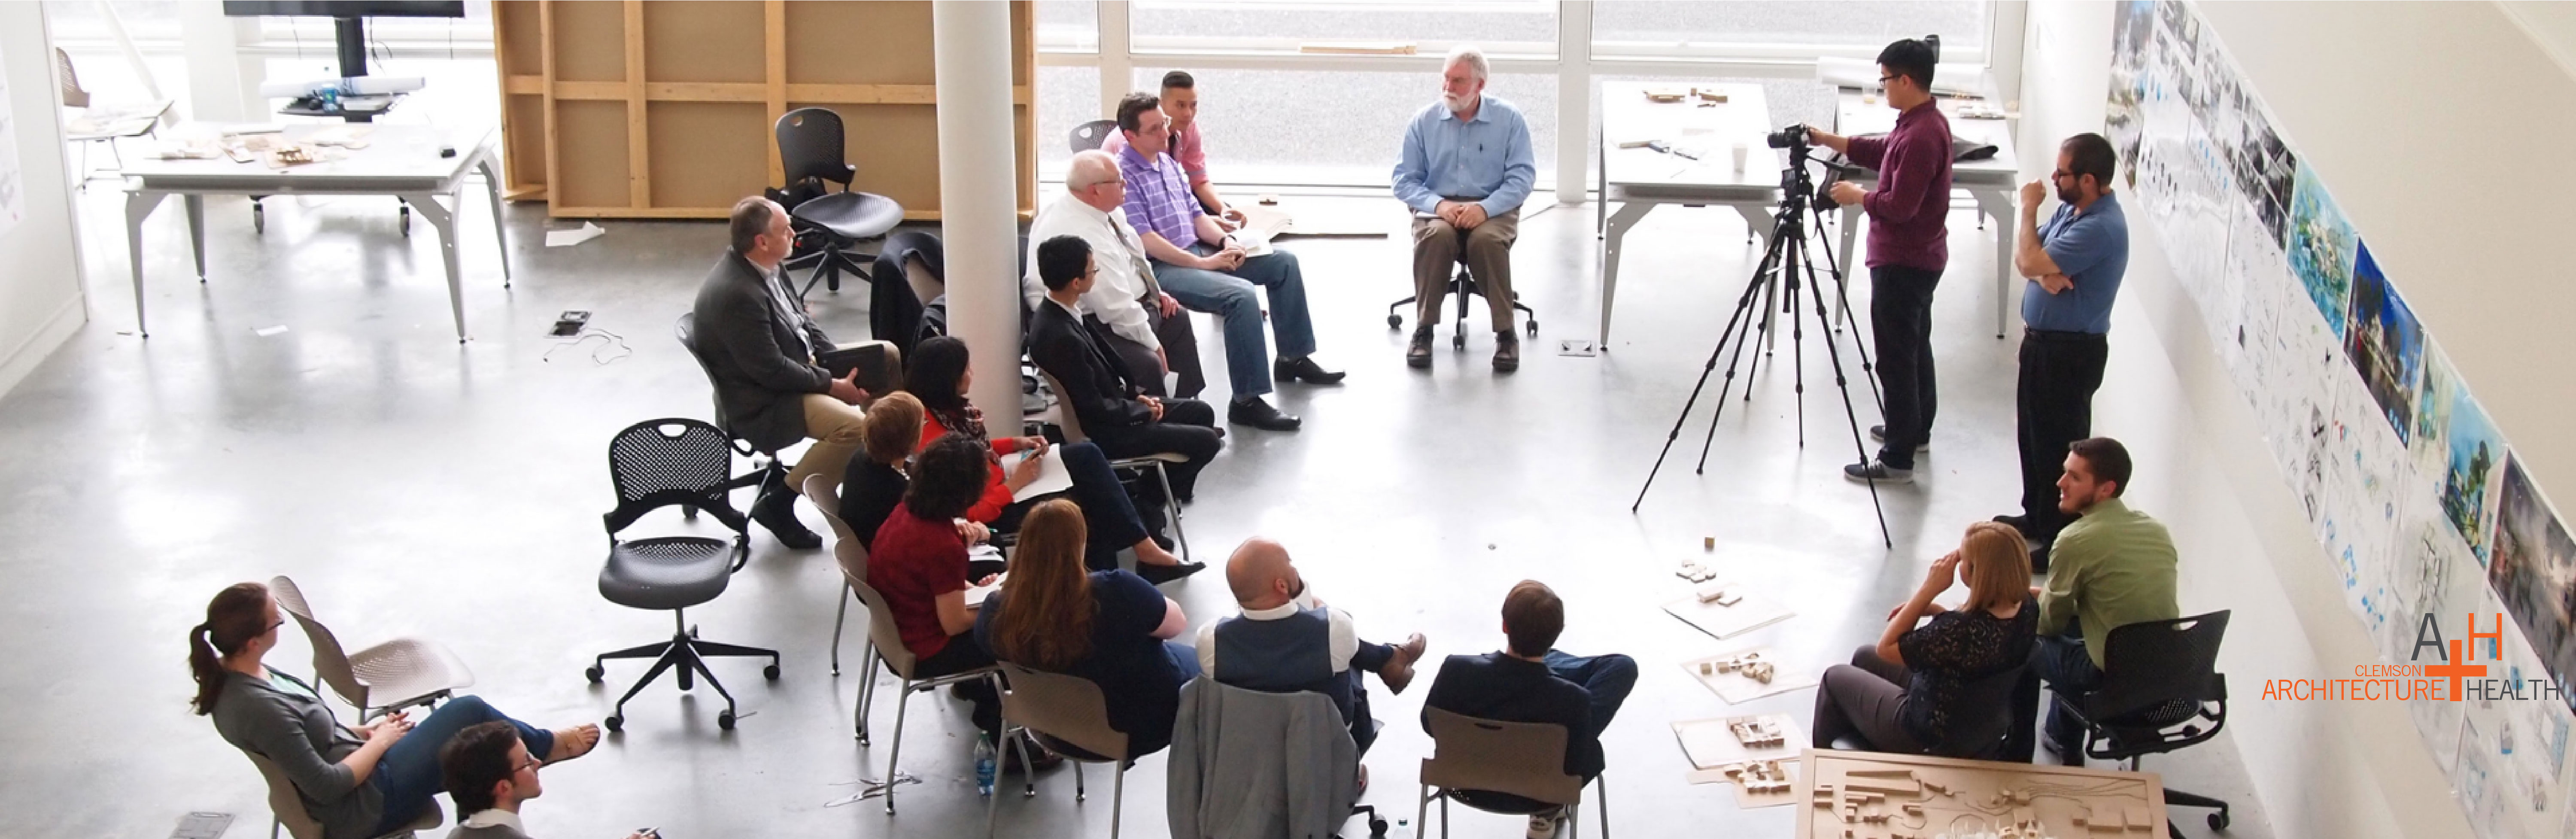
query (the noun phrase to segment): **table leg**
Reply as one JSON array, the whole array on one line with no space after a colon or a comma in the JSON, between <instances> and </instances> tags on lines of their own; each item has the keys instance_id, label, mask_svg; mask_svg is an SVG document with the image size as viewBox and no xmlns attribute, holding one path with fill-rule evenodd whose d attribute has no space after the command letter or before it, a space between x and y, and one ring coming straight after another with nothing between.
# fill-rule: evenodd
<instances>
[{"instance_id":1,"label":"table leg","mask_svg":"<svg viewBox=\"0 0 2576 839\"><path fill-rule=\"evenodd\" d=\"M2012 276L2012 256L2017 234L2017 226L2012 217L2013 209L2005 193L1991 190L1975 190L1971 192L1982 214L1993 221L1995 245L1995 266L1997 339L2005 338L2007 334L2010 300L2013 291Z\"/></svg>"},{"instance_id":2,"label":"table leg","mask_svg":"<svg viewBox=\"0 0 2576 839\"><path fill-rule=\"evenodd\" d=\"M1631 201L1623 203L1619 211L1606 219L1602 255L1602 297L1600 309L1601 318L1598 351L1607 352L1618 271L1624 239L1628 229L1654 208L1655 203L1650 201Z\"/></svg>"},{"instance_id":3,"label":"table leg","mask_svg":"<svg viewBox=\"0 0 2576 839\"><path fill-rule=\"evenodd\" d=\"M197 274L202 284L207 278L205 245L204 200L202 195L194 194L187 194L183 198L192 243Z\"/></svg>"},{"instance_id":4,"label":"table leg","mask_svg":"<svg viewBox=\"0 0 2576 839\"><path fill-rule=\"evenodd\" d=\"M486 155L477 165L486 185L496 237L500 247L501 262L505 278L504 287L508 289L512 277L509 243L502 213L502 202L499 176L490 157Z\"/></svg>"},{"instance_id":5,"label":"table leg","mask_svg":"<svg viewBox=\"0 0 2576 839\"><path fill-rule=\"evenodd\" d=\"M129 253L137 320L138 336L149 338L145 315L145 295L143 281L143 261L141 239L142 224L164 199L167 193L138 191L128 193L125 212L129 238Z\"/></svg>"},{"instance_id":6,"label":"table leg","mask_svg":"<svg viewBox=\"0 0 2576 839\"><path fill-rule=\"evenodd\" d=\"M454 321L459 342L464 343L467 338L461 295L461 274L454 228L454 209L462 205L462 187L446 195L448 202L441 205L437 195L429 193L410 194L403 196L437 231Z\"/></svg>"}]
</instances>

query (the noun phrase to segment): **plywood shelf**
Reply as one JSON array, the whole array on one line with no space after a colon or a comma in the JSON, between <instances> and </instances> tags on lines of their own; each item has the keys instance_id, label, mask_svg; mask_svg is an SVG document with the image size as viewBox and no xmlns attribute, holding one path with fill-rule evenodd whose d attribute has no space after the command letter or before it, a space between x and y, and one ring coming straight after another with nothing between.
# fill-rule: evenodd
<instances>
[{"instance_id":1,"label":"plywood shelf","mask_svg":"<svg viewBox=\"0 0 2576 839\"><path fill-rule=\"evenodd\" d=\"M722 2L718 0L627 0L617 3L504 0L493 5L507 163L506 192L513 200L547 200L552 217L637 218L721 218L736 199L784 183L771 126L789 110L813 105L833 109L846 123L847 159L859 170L852 188L887 195L905 206L907 220L939 219L936 95L928 2ZM1021 215L1035 211L1034 11L1027 0L1012 2L1016 151ZM868 33L864 49L851 40L851 33Z\"/></svg>"}]
</instances>

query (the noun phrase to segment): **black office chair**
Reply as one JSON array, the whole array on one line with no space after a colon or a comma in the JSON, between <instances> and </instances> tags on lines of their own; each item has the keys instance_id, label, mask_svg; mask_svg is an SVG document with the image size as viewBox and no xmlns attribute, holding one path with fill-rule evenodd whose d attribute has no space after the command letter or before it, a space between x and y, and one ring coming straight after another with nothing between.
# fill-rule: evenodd
<instances>
[{"instance_id":1,"label":"black office chair","mask_svg":"<svg viewBox=\"0 0 2576 839\"><path fill-rule=\"evenodd\" d=\"M1103 146L1110 135L1118 130L1117 121L1104 119L1087 122L1076 126L1069 132L1068 139L1070 150L1076 153L1099 149Z\"/></svg>"},{"instance_id":2,"label":"black office chair","mask_svg":"<svg viewBox=\"0 0 2576 839\"><path fill-rule=\"evenodd\" d=\"M1454 274L1447 288L1448 296L1454 298L1457 304L1453 321L1453 349L1463 350L1466 343L1466 323L1469 307L1467 302L1470 296L1483 297L1484 292L1472 276L1467 266L1463 242L1468 231L1459 231L1461 247ZM1391 331L1401 331L1403 319L1399 309L1417 303L1419 295L1411 295L1390 303L1387 321ZM1533 308L1519 302L1519 293L1513 292L1512 308L1528 316L1525 323L1526 334L1533 339L1538 335L1539 327Z\"/></svg>"},{"instance_id":3,"label":"black office chair","mask_svg":"<svg viewBox=\"0 0 2576 839\"><path fill-rule=\"evenodd\" d=\"M800 299L819 281L837 293L843 271L865 280L871 278L866 265L854 250L859 241L880 238L903 222L904 209L888 196L849 191L856 169L844 161L845 139L842 118L829 108L809 107L787 112L774 126L790 197L805 192L819 193L787 207L796 236L796 249L781 270L812 268ZM842 192L829 192L823 182L840 184Z\"/></svg>"},{"instance_id":4,"label":"black office chair","mask_svg":"<svg viewBox=\"0 0 2576 839\"><path fill-rule=\"evenodd\" d=\"M623 695L603 725L612 732L623 730L623 704L667 670L675 669L680 690L690 690L699 676L725 698L726 708L716 717L719 728L732 730L736 719L734 700L703 661L708 657L769 657L763 678L775 681L779 676L779 654L772 650L701 641L685 619L685 608L706 603L724 592L731 573L748 561L748 519L729 505L726 495L732 452L722 431L703 421L672 418L644 421L622 430L612 441L608 457L620 504L603 517L612 549L597 581L601 596L622 606L673 611L676 631L671 640L598 655L584 674L593 685L603 681L606 659L655 659L654 666ZM617 534L651 511L680 505L712 515L735 533L731 540L698 536L663 536L623 541Z\"/></svg>"},{"instance_id":5,"label":"black office chair","mask_svg":"<svg viewBox=\"0 0 2576 839\"><path fill-rule=\"evenodd\" d=\"M2086 728L2082 751L2089 758L2127 762L2126 770L2136 771L2142 755L2168 752L2210 740L2222 729L2227 710L2225 676L2215 671L2215 660L2231 613L2224 610L2204 615L2125 625L2112 629L2105 641L2105 675L2100 689L2067 705ZM2216 809L2206 819L2212 830L2225 830L2230 822L2228 802L2167 787L2163 790L2165 804ZM2182 833L2167 820L2171 836L2181 839Z\"/></svg>"},{"instance_id":6,"label":"black office chair","mask_svg":"<svg viewBox=\"0 0 2576 839\"><path fill-rule=\"evenodd\" d=\"M743 488L756 488L755 501L750 509L757 511L775 495L795 493L795 489L786 485L788 466L775 450L763 450L733 431L730 422L725 413L721 396L714 393L715 374L694 341L694 313L683 313L675 321L675 337L698 363L709 382L715 426L723 431L735 452L753 460L753 471L729 479L722 488L728 492ZM697 510L693 506L686 511L691 518L695 517Z\"/></svg>"}]
</instances>

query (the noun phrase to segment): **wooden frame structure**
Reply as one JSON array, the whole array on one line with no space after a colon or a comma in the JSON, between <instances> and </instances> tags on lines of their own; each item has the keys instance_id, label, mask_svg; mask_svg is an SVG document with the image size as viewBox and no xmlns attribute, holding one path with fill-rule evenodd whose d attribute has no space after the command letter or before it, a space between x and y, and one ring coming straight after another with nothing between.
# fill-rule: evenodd
<instances>
[{"instance_id":1,"label":"wooden frame structure","mask_svg":"<svg viewBox=\"0 0 2576 839\"><path fill-rule=\"evenodd\" d=\"M886 195L905 206L907 220L939 219L938 150L930 3L841 0L734 2L703 0L596 2L501 0L492 4L509 199L548 201L551 218L721 218L735 199L784 183L772 126L790 109L822 105L839 113L847 128L847 158L858 170L852 189ZM1013 93L1020 211L1034 213L1036 192L1034 10L1030 0L1013 0Z\"/></svg>"}]
</instances>

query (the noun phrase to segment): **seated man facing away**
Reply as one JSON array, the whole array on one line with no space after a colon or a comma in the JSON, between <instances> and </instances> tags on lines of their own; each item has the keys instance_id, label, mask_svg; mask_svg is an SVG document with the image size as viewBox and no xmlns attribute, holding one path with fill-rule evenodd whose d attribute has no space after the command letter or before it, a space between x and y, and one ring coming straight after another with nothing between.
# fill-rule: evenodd
<instances>
[{"instance_id":1,"label":"seated man facing away","mask_svg":"<svg viewBox=\"0 0 2576 839\"><path fill-rule=\"evenodd\" d=\"M1598 739L1627 698L1639 673L1635 661L1623 654L1576 657L1553 648L1565 624L1564 603L1543 583L1524 579L1507 593L1502 609L1502 628L1508 641L1505 650L1481 655L1452 655L1445 660L1425 701L1424 725L1428 731L1428 708L1499 722L1559 724L1568 729L1564 772L1588 781L1603 770L1605 759ZM1510 794L1465 790L1461 799L1502 810L1539 810L1547 805ZM1527 835L1537 839L1555 836L1563 818L1561 808L1532 813Z\"/></svg>"},{"instance_id":2,"label":"seated man facing away","mask_svg":"<svg viewBox=\"0 0 2576 839\"><path fill-rule=\"evenodd\" d=\"M1168 155L1169 127L1156 96L1141 93L1128 95L1118 106L1118 122L1128 146L1118 157L1126 184L1125 214L1135 225L1161 287L1186 307L1218 315L1222 319L1232 397L1227 420L1273 431L1294 431L1301 423L1260 398L1272 391L1273 378L1320 384L1338 384L1344 374L1325 370L1310 357L1316 346L1298 259L1283 249L1254 257L1230 238L1219 218L1207 214L1187 185L1179 164ZM1267 289L1269 323L1277 343L1279 358L1274 370L1263 334L1264 308L1256 287Z\"/></svg>"},{"instance_id":3,"label":"seated man facing away","mask_svg":"<svg viewBox=\"0 0 2576 839\"><path fill-rule=\"evenodd\" d=\"M2106 639L2111 630L2132 623L2180 618L2176 593L2178 554L2165 526L2128 506L2119 498L2131 480L2132 464L2126 448L2114 439L2096 437L2072 443L2059 482L2061 513L2074 518L2057 536L2052 552L2052 569L2044 587L2033 587L2039 605L2038 642L2030 662L2056 695L2047 718L2046 747L2071 765L2081 765L2082 727L2067 709L2068 698L2085 696L2102 684Z\"/></svg>"},{"instance_id":4,"label":"seated man facing away","mask_svg":"<svg viewBox=\"0 0 2576 839\"><path fill-rule=\"evenodd\" d=\"M1036 262L1049 298L1036 309L1029 331L1030 358L1063 388L1062 397L1094 444L1108 457L1122 459L1168 453L1182 455L1186 460L1166 466L1177 504L1193 500L1196 475L1222 447L1222 431L1214 427L1214 411L1204 403L1188 399L1162 400L1148 395L1130 379L1107 342L1082 316L1083 297L1096 286L1098 262L1085 238L1065 234L1040 242Z\"/></svg>"},{"instance_id":5,"label":"seated man facing away","mask_svg":"<svg viewBox=\"0 0 2576 839\"><path fill-rule=\"evenodd\" d=\"M798 523L792 506L807 475L822 474L838 485L851 454L860 447L861 405L870 395L855 385L856 369L837 379L816 362L818 356L835 348L787 288L779 265L794 246L786 211L766 198L752 197L736 202L730 216L731 249L716 263L695 298L693 311L695 348L708 369L729 430L759 450L774 452L810 436L816 441L785 476L785 485L765 484L750 514L788 547L803 551L821 547L821 538Z\"/></svg>"},{"instance_id":6,"label":"seated man facing away","mask_svg":"<svg viewBox=\"0 0 2576 839\"><path fill-rule=\"evenodd\" d=\"M1165 372L1178 373L1177 385L1170 393L1185 399L1196 398L1205 386L1193 328L1177 300L1161 291L1141 240L1121 211L1125 198L1125 181L1115 157L1097 150L1075 153L1065 176L1066 195L1041 209L1032 222L1027 239L1030 249L1023 285L1024 302L1031 311L1040 307L1048 292L1037 270L1036 245L1060 235L1084 238L1099 259L1096 287L1081 296L1081 309L1102 321L1110 330L1106 342L1126 366L1131 380L1143 386L1147 395L1165 398Z\"/></svg>"},{"instance_id":7,"label":"seated man facing away","mask_svg":"<svg viewBox=\"0 0 2576 839\"><path fill-rule=\"evenodd\" d=\"M1487 300L1497 344L1492 365L1497 372L1516 371L1519 362L1509 250L1517 236L1518 210L1532 190L1536 171L1530 131L1518 107L1484 92L1489 70L1485 55L1471 46L1453 49L1443 67L1442 99L1419 112L1408 125L1392 180L1394 195L1413 209L1414 269L1418 321L1407 350L1407 363L1416 369L1430 366L1432 332L1451 273L1463 249L1469 272Z\"/></svg>"},{"instance_id":8,"label":"seated man facing away","mask_svg":"<svg viewBox=\"0 0 2576 839\"><path fill-rule=\"evenodd\" d=\"M1306 586L1283 545L1256 537L1241 544L1228 561L1227 581L1243 613L1204 626L1195 644L1201 669L1220 683L1244 689L1277 693L1315 691L1329 697L1349 727L1358 753L1363 757L1378 735L1359 673L1376 672L1389 690L1400 694L1413 679L1413 665L1428 646L1425 637L1415 632L1399 647L1359 640L1349 614L1327 606ZM1357 781L1365 789L1367 773L1362 765Z\"/></svg>"},{"instance_id":9,"label":"seated man facing away","mask_svg":"<svg viewBox=\"0 0 2576 839\"><path fill-rule=\"evenodd\" d=\"M449 839L530 839L519 817L523 802L543 794L539 771L542 762L533 757L513 726L504 721L484 722L462 729L441 748L438 757L444 785L457 808L459 825L448 834ZM629 835L628 839L645 839L649 835L640 831Z\"/></svg>"}]
</instances>

